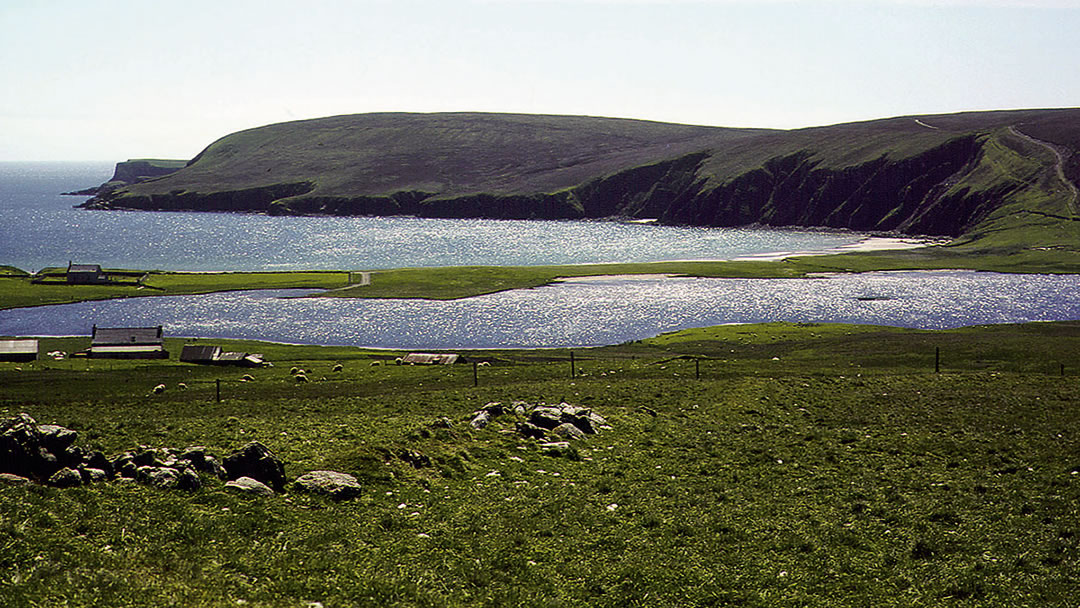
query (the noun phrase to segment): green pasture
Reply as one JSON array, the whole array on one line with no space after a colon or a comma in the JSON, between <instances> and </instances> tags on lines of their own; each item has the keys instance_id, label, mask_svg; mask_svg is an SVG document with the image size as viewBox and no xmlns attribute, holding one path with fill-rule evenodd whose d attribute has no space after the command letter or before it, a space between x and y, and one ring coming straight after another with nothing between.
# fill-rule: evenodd
<instances>
[{"instance_id":1,"label":"green pasture","mask_svg":"<svg viewBox=\"0 0 1080 608\"><path fill-rule=\"evenodd\" d=\"M1080 589L1080 411L1080 323L1048 323L928 332L864 326L777 324L702 328L611 347L573 351L554 350L466 352L466 364L428 367L393 365L394 352L242 342L212 343L268 356L275 367L251 370L182 364L175 360L183 341L169 340L172 358L164 361L46 360L0 364L0 417L22 412L79 431L79 445L115 454L131 448L203 445L221 457L251 440L262 441L284 460L289 479L318 468L356 475L365 489L360 500L340 503L290 492L261 500L230 494L215 480L193 494L109 483L73 489L0 485L0 599L5 606L539 606L1072 606ZM554 451L516 436L512 414L479 431L466 424L469 414L490 401L592 406L614 428ZM44 339L42 350L78 350L87 338ZM295 382L293 368L304 368L310 383Z\"/></svg>"}]
</instances>

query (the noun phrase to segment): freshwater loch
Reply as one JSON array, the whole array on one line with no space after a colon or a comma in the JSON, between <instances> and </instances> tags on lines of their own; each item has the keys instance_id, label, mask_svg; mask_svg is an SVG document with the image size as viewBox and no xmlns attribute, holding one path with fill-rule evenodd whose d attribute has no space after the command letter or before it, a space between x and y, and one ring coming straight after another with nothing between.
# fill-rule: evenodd
<instances>
[{"instance_id":1,"label":"freshwater loch","mask_svg":"<svg viewBox=\"0 0 1080 608\"><path fill-rule=\"evenodd\" d=\"M1073 275L1028 275L949 271L883 272L804 279L712 279L647 276L571 279L549 286L450 301L313 298L310 291L260 291L113 300L0 311L0 335L88 335L92 326L164 326L167 335L411 349L573 347L615 344L691 327L776 321L878 324L925 329L945 329L968 325L1080 319L1080 277ZM867 235L837 232L671 227L622 223L342 217L276 217L237 214L89 211L72 208L83 199L57 194L103 182L111 175L111 165L0 163L0 209L5 217L0 240L0 263L33 270L74 261L120 268L214 271L227 270L355 269L493 264L521 265L755 258L762 259L795 253L838 251L863 243Z\"/></svg>"}]
</instances>

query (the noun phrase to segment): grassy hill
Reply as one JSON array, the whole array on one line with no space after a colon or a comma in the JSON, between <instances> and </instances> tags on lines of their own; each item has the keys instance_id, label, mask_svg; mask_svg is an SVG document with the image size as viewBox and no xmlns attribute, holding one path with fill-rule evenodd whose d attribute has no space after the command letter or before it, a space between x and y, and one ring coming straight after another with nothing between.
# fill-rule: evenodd
<instances>
[{"instance_id":1,"label":"grassy hill","mask_svg":"<svg viewBox=\"0 0 1080 608\"><path fill-rule=\"evenodd\" d=\"M213 143L178 172L108 192L87 203L90 208L170 209L305 214L574 219L610 217L658 218L665 223L716 226L746 225L811 226L954 236L984 248L1013 246L1070 247L1078 238L1075 183L1080 175L1080 109L982 112L903 117L797 130L734 129L591 117L464 113L426 114L385 113L341 116L277 124L235 133Z\"/></svg>"}]
</instances>

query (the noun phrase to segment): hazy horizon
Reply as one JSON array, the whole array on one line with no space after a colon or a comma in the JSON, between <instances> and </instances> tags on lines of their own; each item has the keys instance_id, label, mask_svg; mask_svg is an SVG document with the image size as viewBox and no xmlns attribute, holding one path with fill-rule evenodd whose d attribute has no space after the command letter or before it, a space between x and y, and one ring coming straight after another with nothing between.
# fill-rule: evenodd
<instances>
[{"instance_id":1,"label":"hazy horizon","mask_svg":"<svg viewBox=\"0 0 1080 608\"><path fill-rule=\"evenodd\" d=\"M367 0L191 2L180 9L128 0L32 2L17 0L0 5L0 83L0 161L117 161L132 158L191 158L213 141L235 131L286 121L352 113L469 111L600 116L715 126L793 129L900 116L992 110L1080 107L1080 59L1075 52L1075 32L1080 31L1080 2L1025 0L838 0L749 2L738 0L465 0L454 2Z\"/></svg>"}]
</instances>

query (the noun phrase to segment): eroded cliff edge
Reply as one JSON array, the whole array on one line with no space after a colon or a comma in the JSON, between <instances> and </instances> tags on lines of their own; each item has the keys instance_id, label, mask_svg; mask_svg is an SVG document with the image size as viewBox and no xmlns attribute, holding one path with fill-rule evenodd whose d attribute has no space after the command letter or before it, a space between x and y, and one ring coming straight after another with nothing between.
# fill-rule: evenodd
<instances>
[{"instance_id":1,"label":"eroded cliff edge","mask_svg":"<svg viewBox=\"0 0 1080 608\"><path fill-rule=\"evenodd\" d=\"M1068 193L1051 183L1058 168L1071 177L1080 144L1080 110L1048 110L980 113L886 120L793 131L709 128L604 119L486 115L363 115L274 125L222 138L175 174L106 192L83 204L88 208L249 212L273 214L400 215L446 218L551 219L656 218L662 223L701 226L749 225L820 227L958 237L1020 214L1071 221ZM1052 141L1035 140L1017 129L1032 131Z\"/></svg>"}]
</instances>

